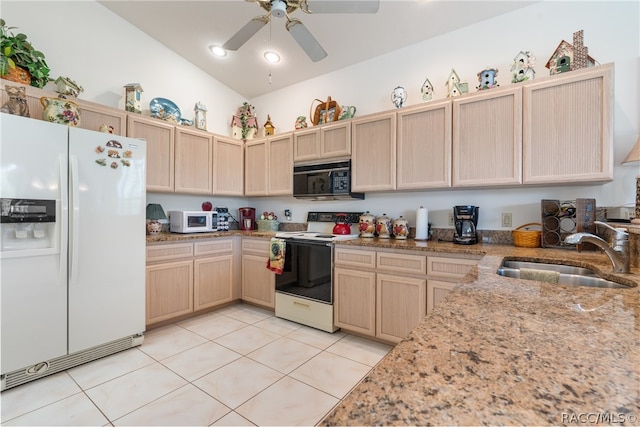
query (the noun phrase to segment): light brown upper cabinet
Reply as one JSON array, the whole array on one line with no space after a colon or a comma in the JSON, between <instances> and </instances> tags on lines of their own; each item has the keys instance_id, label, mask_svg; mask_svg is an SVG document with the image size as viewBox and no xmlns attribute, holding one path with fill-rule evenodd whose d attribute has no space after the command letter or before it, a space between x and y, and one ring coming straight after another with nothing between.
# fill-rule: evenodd
<instances>
[{"instance_id":1,"label":"light brown upper cabinet","mask_svg":"<svg viewBox=\"0 0 640 427\"><path fill-rule=\"evenodd\" d=\"M205 132L190 129L182 127L176 127L175 152L175 192L186 194L212 194L213 188L212 180L213 170L213 135Z\"/></svg>"},{"instance_id":2,"label":"light brown upper cabinet","mask_svg":"<svg viewBox=\"0 0 640 427\"><path fill-rule=\"evenodd\" d=\"M213 167L213 194L217 195L240 196L244 195L244 145L243 141L234 139L229 137L222 137L215 135L214 140Z\"/></svg>"},{"instance_id":3,"label":"light brown upper cabinet","mask_svg":"<svg viewBox=\"0 0 640 427\"><path fill-rule=\"evenodd\" d=\"M294 143L293 150L294 162L300 162L343 157L349 157L351 154L351 121L341 121L334 123L328 124L297 131L294 134Z\"/></svg>"},{"instance_id":4,"label":"light brown upper cabinet","mask_svg":"<svg viewBox=\"0 0 640 427\"><path fill-rule=\"evenodd\" d=\"M396 183L396 111L369 115L352 120L352 191L357 192L394 190Z\"/></svg>"},{"instance_id":5,"label":"light brown upper cabinet","mask_svg":"<svg viewBox=\"0 0 640 427\"><path fill-rule=\"evenodd\" d=\"M452 104L451 100L443 100L405 109L398 110L397 117L397 189L415 189L446 188L451 186L451 150Z\"/></svg>"},{"instance_id":6,"label":"light brown upper cabinet","mask_svg":"<svg viewBox=\"0 0 640 427\"><path fill-rule=\"evenodd\" d=\"M129 137L146 139L147 145L147 191L154 192L174 192L174 156L175 134L175 126L161 120L134 114L129 114L127 120L127 133Z\"/></svg>"},{"instance_id":7,"label":"light brown upper cabinet","mask_svg":"<svg viewBox=\"0 0 640 427\"><path fill-rule=\"evenodd\" d=\"M289 195L293 194L293 133L287 133L257 140L247 141L245 147L245 196Z\"/></svg>"},{"instance_id":8,"label":"light brown upper cabinet","mask_svg":"<svg viewBox=\"0 0 640 427\"><path fill-rule=\"evenodd\" d=\"M522 122L522 87L493 88L483 92L453 99L453 135L452 182L454 187L472 187L521 184Z\"/></svg>"},{"instance_id":9,"label":"light brown upper cabinet","mask_svg":"<svg viewBox=\"0 0 640 427\"><path fill-rule=\"evenodd\" d=\"M80 107L80 123L79 127L90 130L99 131L103 124L114 134L123 136L127 135L127 115L126 111L102 106L102 105L78 99L72 99Z\"/></svg>"},{"instance_id":10,"label":"light brown upper cabinet","mask_svg":"<svg viewBox=\"0 0 640 427\"><path fill-rule=\"evenodd\" d=\"M613 63L601 66L566 73L551 78L533 82L524 86L524 123L523 146L524 152L523 179L525 184L609 181L613 179L613 119Z\"/></svg>"}]
</instances>

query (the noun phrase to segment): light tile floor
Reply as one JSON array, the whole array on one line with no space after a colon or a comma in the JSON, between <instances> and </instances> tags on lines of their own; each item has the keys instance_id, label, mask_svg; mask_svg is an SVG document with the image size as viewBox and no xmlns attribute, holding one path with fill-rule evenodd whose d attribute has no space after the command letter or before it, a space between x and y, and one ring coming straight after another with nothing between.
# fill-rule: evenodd
<instances>
[{"instance_id":1,"label":"light tile floor","mask_svg":"<svg viewBox=\"0 0 640 427\"><path fill-rule=\"evenodd\" d=\"M3 392L0 396L1 425L167 426L315 425L389 352L389 346L340 332L331 334L275 317L272 312L244 304L238 304L217 311L149 331L142 346L119 353Z\"/></svg>"}]
</instances>

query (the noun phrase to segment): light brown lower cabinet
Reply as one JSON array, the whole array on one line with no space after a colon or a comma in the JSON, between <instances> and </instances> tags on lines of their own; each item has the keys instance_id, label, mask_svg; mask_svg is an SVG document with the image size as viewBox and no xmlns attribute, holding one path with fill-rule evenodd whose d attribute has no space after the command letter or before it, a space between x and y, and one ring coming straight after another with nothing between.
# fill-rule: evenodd
<instances>
[{"instance_id":1,"label":"light brown lower cabinet","mask_svg":"<svg viewBox=\"0 0 640 427\"><path fill-rule=\"evenodd\" d=\"M376 308L376 325L377 337L394 342L398 342L412 331L426 314L426 288L427 280L422 278L414 278L388 274L377 273L376 284L377 301Z\"/></svg>"},{"instance_id":2,"label":"light brown lower cabinet","mask_svg":"<svg viewBox=\"0 0 640 427\"><path fill-rule=\"evenodd\" d=\"M260 239L242 238L242 291L241 296L243 301L247 301L270 309L275 309L275 274L266 268L266 262L268 258L270 241L265 239Z\"/></svg>"}]
</instances>

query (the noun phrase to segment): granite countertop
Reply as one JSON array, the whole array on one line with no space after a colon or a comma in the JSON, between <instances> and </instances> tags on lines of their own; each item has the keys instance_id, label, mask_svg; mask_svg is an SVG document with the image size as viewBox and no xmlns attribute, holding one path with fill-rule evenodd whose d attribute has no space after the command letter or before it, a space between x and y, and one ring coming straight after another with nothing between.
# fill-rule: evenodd
<instances>
[{"instance_id":1,"label":"granite countertop","mask_svg":"<svg viewBox=\"0 0 640 427\"><path fill-rule=\"evenodd\" d=\"M343 242L339 245L396 248L485 255L457 288L371 371L320 424L325 425L488 425L609 424L636 425L640 423L640 285L640 269L633 267L631 275L612 275L608 258L600 252L578 252L574 250L517 248L505 245L485 245L461 246L442 242L358 240ZM505 257L570 264L593 268L605 276L613 276L636 287L625 289L573 287L501 277L494 273Z\"/></svg>"},{"instance_id":2,"label":"granite countertop","mask_svg":"<svg viewBox=\"0 0 640 427\"><path fill-rule=\"evenodd\" d=\"M230 230L228 231L221 231L205 233L188 233L184 234L180 233L176 233L162 232L157 234L145 236L147 244L186 241L193 241L207 239L237 236L267 238L271 238L275 236L275 232L252 231Z\"/></svg>"}]
</instances>

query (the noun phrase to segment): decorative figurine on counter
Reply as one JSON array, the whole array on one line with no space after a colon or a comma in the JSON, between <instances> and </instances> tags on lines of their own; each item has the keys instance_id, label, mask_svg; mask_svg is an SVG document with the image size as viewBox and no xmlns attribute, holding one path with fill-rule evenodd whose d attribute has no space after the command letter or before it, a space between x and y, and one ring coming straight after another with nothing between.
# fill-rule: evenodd
<instances>
[{"instance_id":1,"label":"decorative figurine on counter","mask_svg":"<svg viewBox=\"0 0 640 427\"><path fill-rule=\"evenodd\" d=\"M563 40L560 43L544 67L549 68L551 76L552 75L588 67L595 65L596 61L588 55L588 48L583 45L583 29L573 33L573 45Z\"/></svg>"},{"instance_id":2,"label":"decorative figurine on counter","mask_svg":"<svg viewBox=\"0 0 640 427\"><path fill-rule=\"evenodd\" d=\"M263 125L264 131L264 136L270 136L275 134L275 127L271 121L270 116L268 113L267 120Z\"/></svg>"},{"instance_id":3,"label":"decorative figurine on counter","mask_svg":"<svg viewBox=\"0 0 640 427\"><path fill-rule=\"evenodd\" d=\"M433 97L434 92L434 88L428 78L424 81L424 82L421 88L422 99L425 101L431 101Z\"/></svg>"},{"instance_id":4,"label":"decorative figurine on counter","mask_svg":"<svg viewBox=\"0 0 640 427\"><path fill-rule=\"evenodd\" d=\"M55 80L56 92L60 94L60 97L65 97L63 96L69 95L77 98L79 94L84 91L83 87L74 81L67 77L61 76Z\"/></svg>"},{"instance_id":5,"label":"decorative figurine on counter","mask_svg":"<svg viewBox=\"0 0 640 427\"><path fill-rule=\"evenodd\" d=\"M246 102L244 102L242 106L239 107L237 114L233 116L231 121L232 131L232 136L234 139L249 140L257 137L258 127L257 119L254 114L254 107Z\"/></svg>"},{"instance_id":6,"label":"decorative figurine on counter","mask_svg":"<svg viewBox=\"0 0 640 427\"><path fill-rule=\"evenodd\" d=\"M298 117L295 122L295 128L296 130L306 128L308 127L305 116L298 116Z\"/></svg>"},{"instance_id":7,"label":"decorative figurine on counter","mask_svg":"<svg viewBox=\"0 0 640 427\"><path fill-rule=\"evenodd\" d=\"M200 130L206 130L206 115L207 109L201 102L197 102L194 107L195 117L195 127Z\"/></svg>"},{"instance_id":8,"label":"decorative figurine on counter","mask_svg":"<svg viewBox=\"0 0 640 427\"><path fill-rule=\"evenodd\" d=\"M496 78L498 74L498 69L496 68L488 67L477 73L478 80L480 84L476 87L478 91L483 90L494 88L499 86L497 82Z\"/></svg>"},{"instance_id":9,"label":"decorative figurine on counter","mask_svg":"<svg viewBox=\"0 0 640 427\"><path fill-rule=\"evenodd\" d=\"M405 89L400 86L398 86L392 90L391 99L394 104L396 108L401 108L404 104L407 98L407 94Z\"/></svg>"},{"instance_id":10,"label":"decorative figurine on counter","mask_svg":"<svg viewBox=\"0 0 640 427\"><path fill-rule=\"evenodd\" d=\"M450 98L458 96L464 93L468 93L468 83L464 82L461 82L459 77L455 70L452 68L449 76L447 81L445 85L447 88L447 97Z\"/></svg>"},{"instance_id":11,"label":"decorative figurine on counter","mask_svg":"<svg viewBox=\"0 0 640 427\"><path fill-rule=\"evenodd\" d=\"M125 90L125 110L131 112L142 114L141 99L141 93L144 91L139 83L131 83L124 86Z\"/></svg>"},{"instance_id":12,"label":"decorative figurine on counter","mask_svg":"<svg viewBox=\"0 0 640 427\"><path fill-rule=\"evenodd\" d=\"M532 80L535 78L535 71L533 67L535 63L535 57L528 51L520 51L513 60L513 62L510 70L512 74L512 83L518 83L523 81Z\"/></svg>"},{"instance_id":13,"label":"decorative figurine on counter","mask_svg":"<svg viewBox=\"0 0 640 427\"><path fill-rule=\"evenodd\" d=\"M6 92L9 98L7 102L0 108L0 112L26 117L30 117L29 108L26 97L26 87L22 86L15 86L5 85Z\"/></svg>"}]
</instances>

